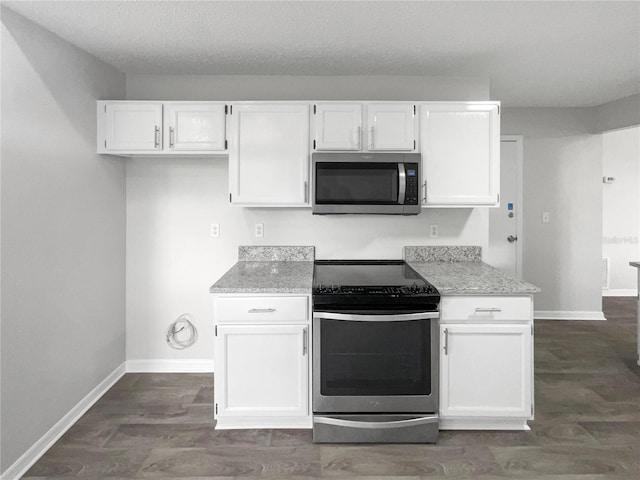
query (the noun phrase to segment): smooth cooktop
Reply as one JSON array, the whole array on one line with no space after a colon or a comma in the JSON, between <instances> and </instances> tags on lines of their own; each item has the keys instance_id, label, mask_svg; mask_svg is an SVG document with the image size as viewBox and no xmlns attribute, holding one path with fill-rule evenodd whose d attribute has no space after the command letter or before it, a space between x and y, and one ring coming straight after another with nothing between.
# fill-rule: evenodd
<instances>
[{"instance_id":1,"label":"smooth cooktop","mask_svg":"<svg viewBox=\"0 0 640 480\"><path fill-rule=\"evenodd\" d=\"M404 294L437 293L436 289L413 269L402 260L316 260L314 269L313 294L347 293L364 294Z\"/></svg>"}]
</instances>

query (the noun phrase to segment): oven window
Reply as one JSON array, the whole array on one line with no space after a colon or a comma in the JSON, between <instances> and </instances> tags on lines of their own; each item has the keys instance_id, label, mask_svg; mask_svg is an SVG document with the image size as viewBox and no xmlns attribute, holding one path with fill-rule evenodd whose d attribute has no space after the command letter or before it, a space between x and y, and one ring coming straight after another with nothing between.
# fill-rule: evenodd
<instances>
[{"instance_id":1,"label":"oven window","mask_svg":"<svg viewBox=\"0 0 640 480\"><path fill-rule=\"evenodd\" d=\"M397 163L366 163L344 162L324 162L316 164L315 204L394 204L398 202L398 188L399 176Z\"/></svg>"},{"instance_id":2,"label":"oven window","mask_svg":"<svg viewBox=\"0 0 640 480\"><path fill-rule=\"evenodd\" d=\"M431 355L430 320L422 320L395 322L364 322L321 319L320 371L321 395L326 396L382 396L405 395L431 395L431 380L430 363Z\"/></svg>"}]
</instances>

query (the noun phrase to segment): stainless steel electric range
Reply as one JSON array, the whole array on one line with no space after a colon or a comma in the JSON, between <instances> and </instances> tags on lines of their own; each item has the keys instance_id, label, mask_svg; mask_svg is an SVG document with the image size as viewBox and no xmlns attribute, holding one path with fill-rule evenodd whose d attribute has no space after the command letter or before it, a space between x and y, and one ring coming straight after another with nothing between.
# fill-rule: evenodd
<instances>
[{"instance_id":1,"label":"stainless steel electric range","mask_svg":"<svg viewBox=\"0 0 640 480\"><path fill-rule=\"evenodd\" d=\"M393 260L377 261L350 261L320 260L315 262L313 298L313 440L317 443L335 442L380 443L436 443L438 436L438 328L440 295L437 289L423 279L406 262Z\"/></svg>"}]
</instances>

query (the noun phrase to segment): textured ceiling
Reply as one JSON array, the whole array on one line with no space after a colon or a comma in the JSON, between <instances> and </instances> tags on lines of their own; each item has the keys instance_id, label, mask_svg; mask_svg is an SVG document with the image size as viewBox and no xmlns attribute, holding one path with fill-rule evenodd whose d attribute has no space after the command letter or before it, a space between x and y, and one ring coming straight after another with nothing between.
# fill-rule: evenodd
<instances>
[{"instance_id":1,"label":"textured ceiling","mask_svg":"<svg viewBox=\"0 0 640 480\"><path fill-rule=\"evenodd\" d=\"M492 96L510 106L592 106L640 92L640 2L538 2L514 2L304 1L199 1L4 1L4 5L126 73L168 74L389 75L474 76L490 78Z\"/></svg>"}]
</instances>

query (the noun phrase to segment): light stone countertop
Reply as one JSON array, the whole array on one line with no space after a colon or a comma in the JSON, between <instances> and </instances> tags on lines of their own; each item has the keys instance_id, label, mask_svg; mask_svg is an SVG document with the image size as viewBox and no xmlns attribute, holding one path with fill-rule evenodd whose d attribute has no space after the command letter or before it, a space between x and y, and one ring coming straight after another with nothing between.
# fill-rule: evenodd
<instances>
[{"instance_id":1,"label":"light stone countertop","mask_svg":"<svg viewBox=\"0 0 640 480\"><path fill-rule=\"evenodd\" d=\"M311 294L314 265L313 261L239 261L218 280L210 289L210 293L244 293L305 294Z\"/></svg>"},{"instance_id":2,"label":"light stone countertop","mask_svg":"<svg viewBox=\"0 0 640 480\"><path fill-rule=\"evenodd\" d=\"M405 247L405 255L408 264L412 267L424 278L435 286L442 295L527 295L541 292L538 287L516 279L489 265L480 261L480 248L472 246L466 247ZM314 266L314 247L282 246L240 246L239 251L239 261L218 280L210 289L210 293L305 294L312 294Z\"/></svg>"},{"instance_id":3,"label":"light stone countertop","mask_svg":"<svg viewBox=\"0 0 640 480\"><path fill-rule=\"evenodd\" d=\"M481 261L444 262L436 261L421 262L417 261L407 261L409 265L426 280L434 285L443 296L448 295L526 295L540 293L540 288L512 277L493 267Z\"/></svg>"}]
</instances>

